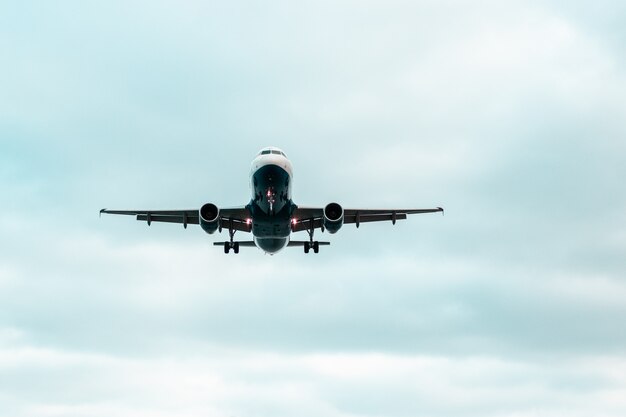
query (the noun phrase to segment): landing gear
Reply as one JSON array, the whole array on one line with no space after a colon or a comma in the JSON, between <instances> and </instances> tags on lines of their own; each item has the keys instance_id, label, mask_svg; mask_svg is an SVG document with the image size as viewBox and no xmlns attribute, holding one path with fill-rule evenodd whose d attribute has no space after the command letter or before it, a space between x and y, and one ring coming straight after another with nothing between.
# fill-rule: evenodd
<instances>
[{"instance_id":1,"label":"landing gear","mask_svg":"<svg viewBox=\"0 0 626 417\"><path fill-rule=\"evenodd\" d=\"M304 242L304 253L307 253L307 255L312 248L314 253L319 253L319 242L317 241L313 241L309 242Z\"/></svg>"},{"instance_id":2,"label":"landing gear","mask_svg":"<svg viewBox=\"0 0 626 417\"><path fill-rule=\"evenodd\" d=\"M231 248L232 248L235 254L238 254L239 252L239 242L224 242L224 253L227 254L228 254Z\"/></svg>"},{"instance_id":3,"label":"landing gear","mask_svg":"<svg viewBox=\"0 0 626 417\"><path fill-rule=\"evenodd\" d=\"M319 242L313 240L314 234L314 222L312 218L310 221L310 227L306 229L306 230L309 235L310 241L304 243L304 253L308 254L311 248L313 249L314 253L319 253Z\"/></svg>"},{"instance_id":4,"label":"landing gear","mask_svg":"<svg viewBox=\"0 0 626 417\"><path fill-rule=\"evenodd\" d=\"M235 254L239 254L239 242L235 242L233 241L236 230L234 229L232 220L230 220L229 223L229 240L228 242L224 242L224 254L228 254L231 248L232 248Z\"/></svg>"}]
</instances>

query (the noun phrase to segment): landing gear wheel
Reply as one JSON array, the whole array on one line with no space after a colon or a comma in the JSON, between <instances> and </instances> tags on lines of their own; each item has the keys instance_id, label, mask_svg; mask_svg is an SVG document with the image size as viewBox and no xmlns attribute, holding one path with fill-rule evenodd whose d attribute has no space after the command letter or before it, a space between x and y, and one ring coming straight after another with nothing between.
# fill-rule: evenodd
<instances>
[{"instance_id":1,"label":"landing gear wheel","mask_svg":"<svg viewBox=\"0 0 626 417\"><path fill-rule=\"evenodd\" d=\"M310 244L309 242L305 242L304 245L304 253L308 254L310 249Z\"/></svg>"},{"instance_id":2,"label":"landing gear wheel","mask_svg":"<svg viewBox=\"0 0 626 417\"><path fill-rule=\"evenodd\" d=\"M314 242L313 243L313 248L315 254L319 253L319 243L320 242L316 241Z\"/></svg>"},{"instance_id":3,"label":"landing gear wheel","mask_svg":"<svg viewBox=\"0 0 626 417\"><path fill-rule=\"evenodd\" d=\"M224 242L224 253L227 254L228 254L230 250L230 246L229 242Z\"/></svg>"},{"instance_id":4,"label":"landing gear wheel","mask_svg":"<svg viewBox=\"0 0 626 417\"><path fill-rule=\"evenodd\" d=\"M234 248L234 253L237 254L239 253L239 244L240 243L236 242L234 244L233 250Z\"/></svg>"}]
</instances>

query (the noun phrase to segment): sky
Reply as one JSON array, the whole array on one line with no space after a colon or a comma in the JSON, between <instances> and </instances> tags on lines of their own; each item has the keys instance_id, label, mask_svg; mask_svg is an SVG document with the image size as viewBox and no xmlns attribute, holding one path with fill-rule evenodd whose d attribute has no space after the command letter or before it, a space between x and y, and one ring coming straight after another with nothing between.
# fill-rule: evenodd
<instances>
[{"instance_id":1,"label":"sky","mask_svg":"<svg viewBox=\"0 0 626 417\"><path fill-rule=\"evenodd\" d=\"M626 75L626 3L618 1L245 1L40 1L0 2L0 415L10 417L196 416L435 417L622 416L626 414ZM260 148L272 145L283 149L294 165L293 197L296 204L321 206L336 200L345 207L446 207L445 215L419 215L395 224L346 225L337 235L317 235L333 243L315 255L291 248L271 257L249 247L228 256L211 244L225 235L208 236L197 227L141 223L125 217L98 216L99 209L194 209L209 201L223 207L247 204L250 163Z\"/></svg>"}]
</instances>

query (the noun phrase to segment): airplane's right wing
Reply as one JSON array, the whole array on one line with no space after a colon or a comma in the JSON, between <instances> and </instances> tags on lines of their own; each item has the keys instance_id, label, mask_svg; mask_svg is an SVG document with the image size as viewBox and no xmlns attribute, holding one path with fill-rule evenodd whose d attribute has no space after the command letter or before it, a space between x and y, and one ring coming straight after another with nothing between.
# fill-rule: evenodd
<instances>
[{"instance_id":1,"label":"airplane's right wing","mask_svg":"<svg viewBox=\"0 0 626 417\"><path fill-rule=\"evenodd\" d=\"M343 209L343 224L355 224L358 228L361 223L384 221L391 221L394 225L397 220L403 220L407 218L407 215L440 212L444 212L443 208L437 207L438 208L416 209ZM324 208L314 207L299 207L295 209L293 216L292 229L294 232L319 228L323 227Z\"/></svg>"}]
</instances>

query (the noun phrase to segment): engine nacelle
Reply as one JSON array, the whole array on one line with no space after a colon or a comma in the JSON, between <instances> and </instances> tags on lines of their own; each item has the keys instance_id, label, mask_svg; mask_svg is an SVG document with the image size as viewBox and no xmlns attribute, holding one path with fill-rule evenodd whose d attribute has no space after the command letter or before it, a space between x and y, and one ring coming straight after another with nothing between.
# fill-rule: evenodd
<instances>
[{"instance_id":1,"label":"engine nacelle","mask_svg":"<svg viewBox=\"0 0 626 417\"><path fill-rule=\"evenodd\" d=\"M342 226L344 222L344 211L341 205L334 203L330 203L324 208L323 215L323 221L324 227L329 233L333 234L337 232Z\"/></svg>"},{"instance_id":2,"label":"engine nacelle","mask_svg":"<svg viewBox=\"0 0 626 417\"><path fill-rule=\"evenodd\" d=\"M219 210L217 206L211 203L206 203L200 208L199 213L199 222L201 227L205 232L209 234L213 234L219 227L220 219L219 214Z\"/></svg>"}]
</instances>

